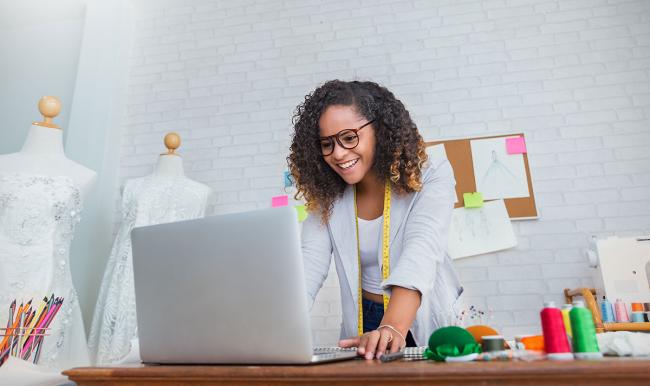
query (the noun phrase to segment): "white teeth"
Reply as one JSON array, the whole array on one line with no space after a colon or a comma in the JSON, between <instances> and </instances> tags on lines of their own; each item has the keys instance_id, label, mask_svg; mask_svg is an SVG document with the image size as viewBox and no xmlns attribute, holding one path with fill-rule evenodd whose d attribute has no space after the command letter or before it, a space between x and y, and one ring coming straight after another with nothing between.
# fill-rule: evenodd
<instances>
[{"instance_id":1,"label":"white teeth","mask_svg":"<svg viewBox=\"0 0 650 386\"><path fill-rule=\"evenodd\" d=\"M358 159L355 159L342 164L339 164L340 167L344 169L347 169L353 166L357 163Z\"/></svg>"}]
</instances>

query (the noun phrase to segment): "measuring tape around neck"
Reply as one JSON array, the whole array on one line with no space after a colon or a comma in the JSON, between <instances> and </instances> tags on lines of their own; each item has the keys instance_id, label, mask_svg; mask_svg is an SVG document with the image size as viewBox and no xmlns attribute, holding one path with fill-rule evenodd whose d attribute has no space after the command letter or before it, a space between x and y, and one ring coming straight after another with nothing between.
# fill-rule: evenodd
<instances>
[{"instance_id":1,"label":"measuring tape around neck","mask_svg":"<svg viewBox=\"0 0 650 386\"><path fill-rule=\"evenodd\" d=\"M382 277L384 281L388 278L390 272L389 249L390 227L390 210L391 192L389 179L385 184L383 212L382 247ZM359 273L358 278L358 336L363 335L363 318L362 295L362 279L361 258L359 233L358 216L357 203L356 184L354 187L354 204L357 246L358 264L358 269ZM384 312L388 308L389 298L384 292L383 297L383 304Z\"/></svg>"}]
</instances>

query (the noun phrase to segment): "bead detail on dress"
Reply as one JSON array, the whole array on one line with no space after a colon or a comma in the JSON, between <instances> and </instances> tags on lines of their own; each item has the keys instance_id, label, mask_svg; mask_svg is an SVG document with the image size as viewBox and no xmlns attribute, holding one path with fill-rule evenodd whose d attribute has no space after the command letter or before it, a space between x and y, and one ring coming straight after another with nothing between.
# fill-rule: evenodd
<instances>
[{"instance_id":1,"label":"bead detail on dress","mask_svg":"<svg viewBox=\"0 0 650 386\"><path fill-rule=\"evenodd\" d=\"M88 358L83 323L79 306L69 270L69 248L81 210L81 194L72 179L66 176L49 176L26 173L0 173L0 320L7 320L7 306L14 298L19 302L31 301L38 303L45 296L49 296L53 293L64 298L62 307L51 325L50 335L45 338L38 365L60 369L88 365Z\"/></svg>"}]
</instances>

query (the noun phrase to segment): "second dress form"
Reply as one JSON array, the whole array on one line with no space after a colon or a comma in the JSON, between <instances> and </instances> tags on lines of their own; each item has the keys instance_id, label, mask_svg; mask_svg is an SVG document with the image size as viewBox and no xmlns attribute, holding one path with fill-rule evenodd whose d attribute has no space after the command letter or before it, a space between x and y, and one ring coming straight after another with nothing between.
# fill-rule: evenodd
<instances>
[{"instance_id":1,"label":"second dress form","mask_svg":"<svg viewBox=\"0 0 650 386\"><path fill-rule=\"evenodd\" d=\"M211 191L208 186L194 181L184 176L181 157L173 154L161 155L152 175L127 181L123 190L122 203L122 222L113 245L106 267L94 315L89 341L89 346L93 362L97 365L116 363L123 359L132 349L131 343L137 336L137 326L130 231L136 227L200 218L204 216Z\"/></svg>"}]
</instances>

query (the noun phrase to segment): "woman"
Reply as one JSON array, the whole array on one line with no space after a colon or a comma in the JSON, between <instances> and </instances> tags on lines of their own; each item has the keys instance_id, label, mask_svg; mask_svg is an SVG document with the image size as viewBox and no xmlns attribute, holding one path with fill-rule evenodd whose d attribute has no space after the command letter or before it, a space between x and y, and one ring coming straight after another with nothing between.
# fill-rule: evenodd
<instances>
[{"instance_id":1,"label":"woman","mask_svg":"<svg viewBox=\"0 0 650 386\"><path fill-rule=\"evenodd\" d=\"M326 83L305 97L305 101L298 106L294 118L294 132L288 164L297 188L296 197L305 199L310 216L303 224L302 243L308 294L312 305L317 293L326 277L333 253L339 279L343 312L341 337L349 337L338 342L341 347L358 347L358 353L368 359L379 358L384 352L397 352L406 345L426 345L429 336L435 328L449 323L454 303L462 291L446 251L449 224L455 198L455 181L448 160L429 165L423 140L404 105L387 89L371 82L346 82L335 80Z\"/></svg>"}]
</instances>

